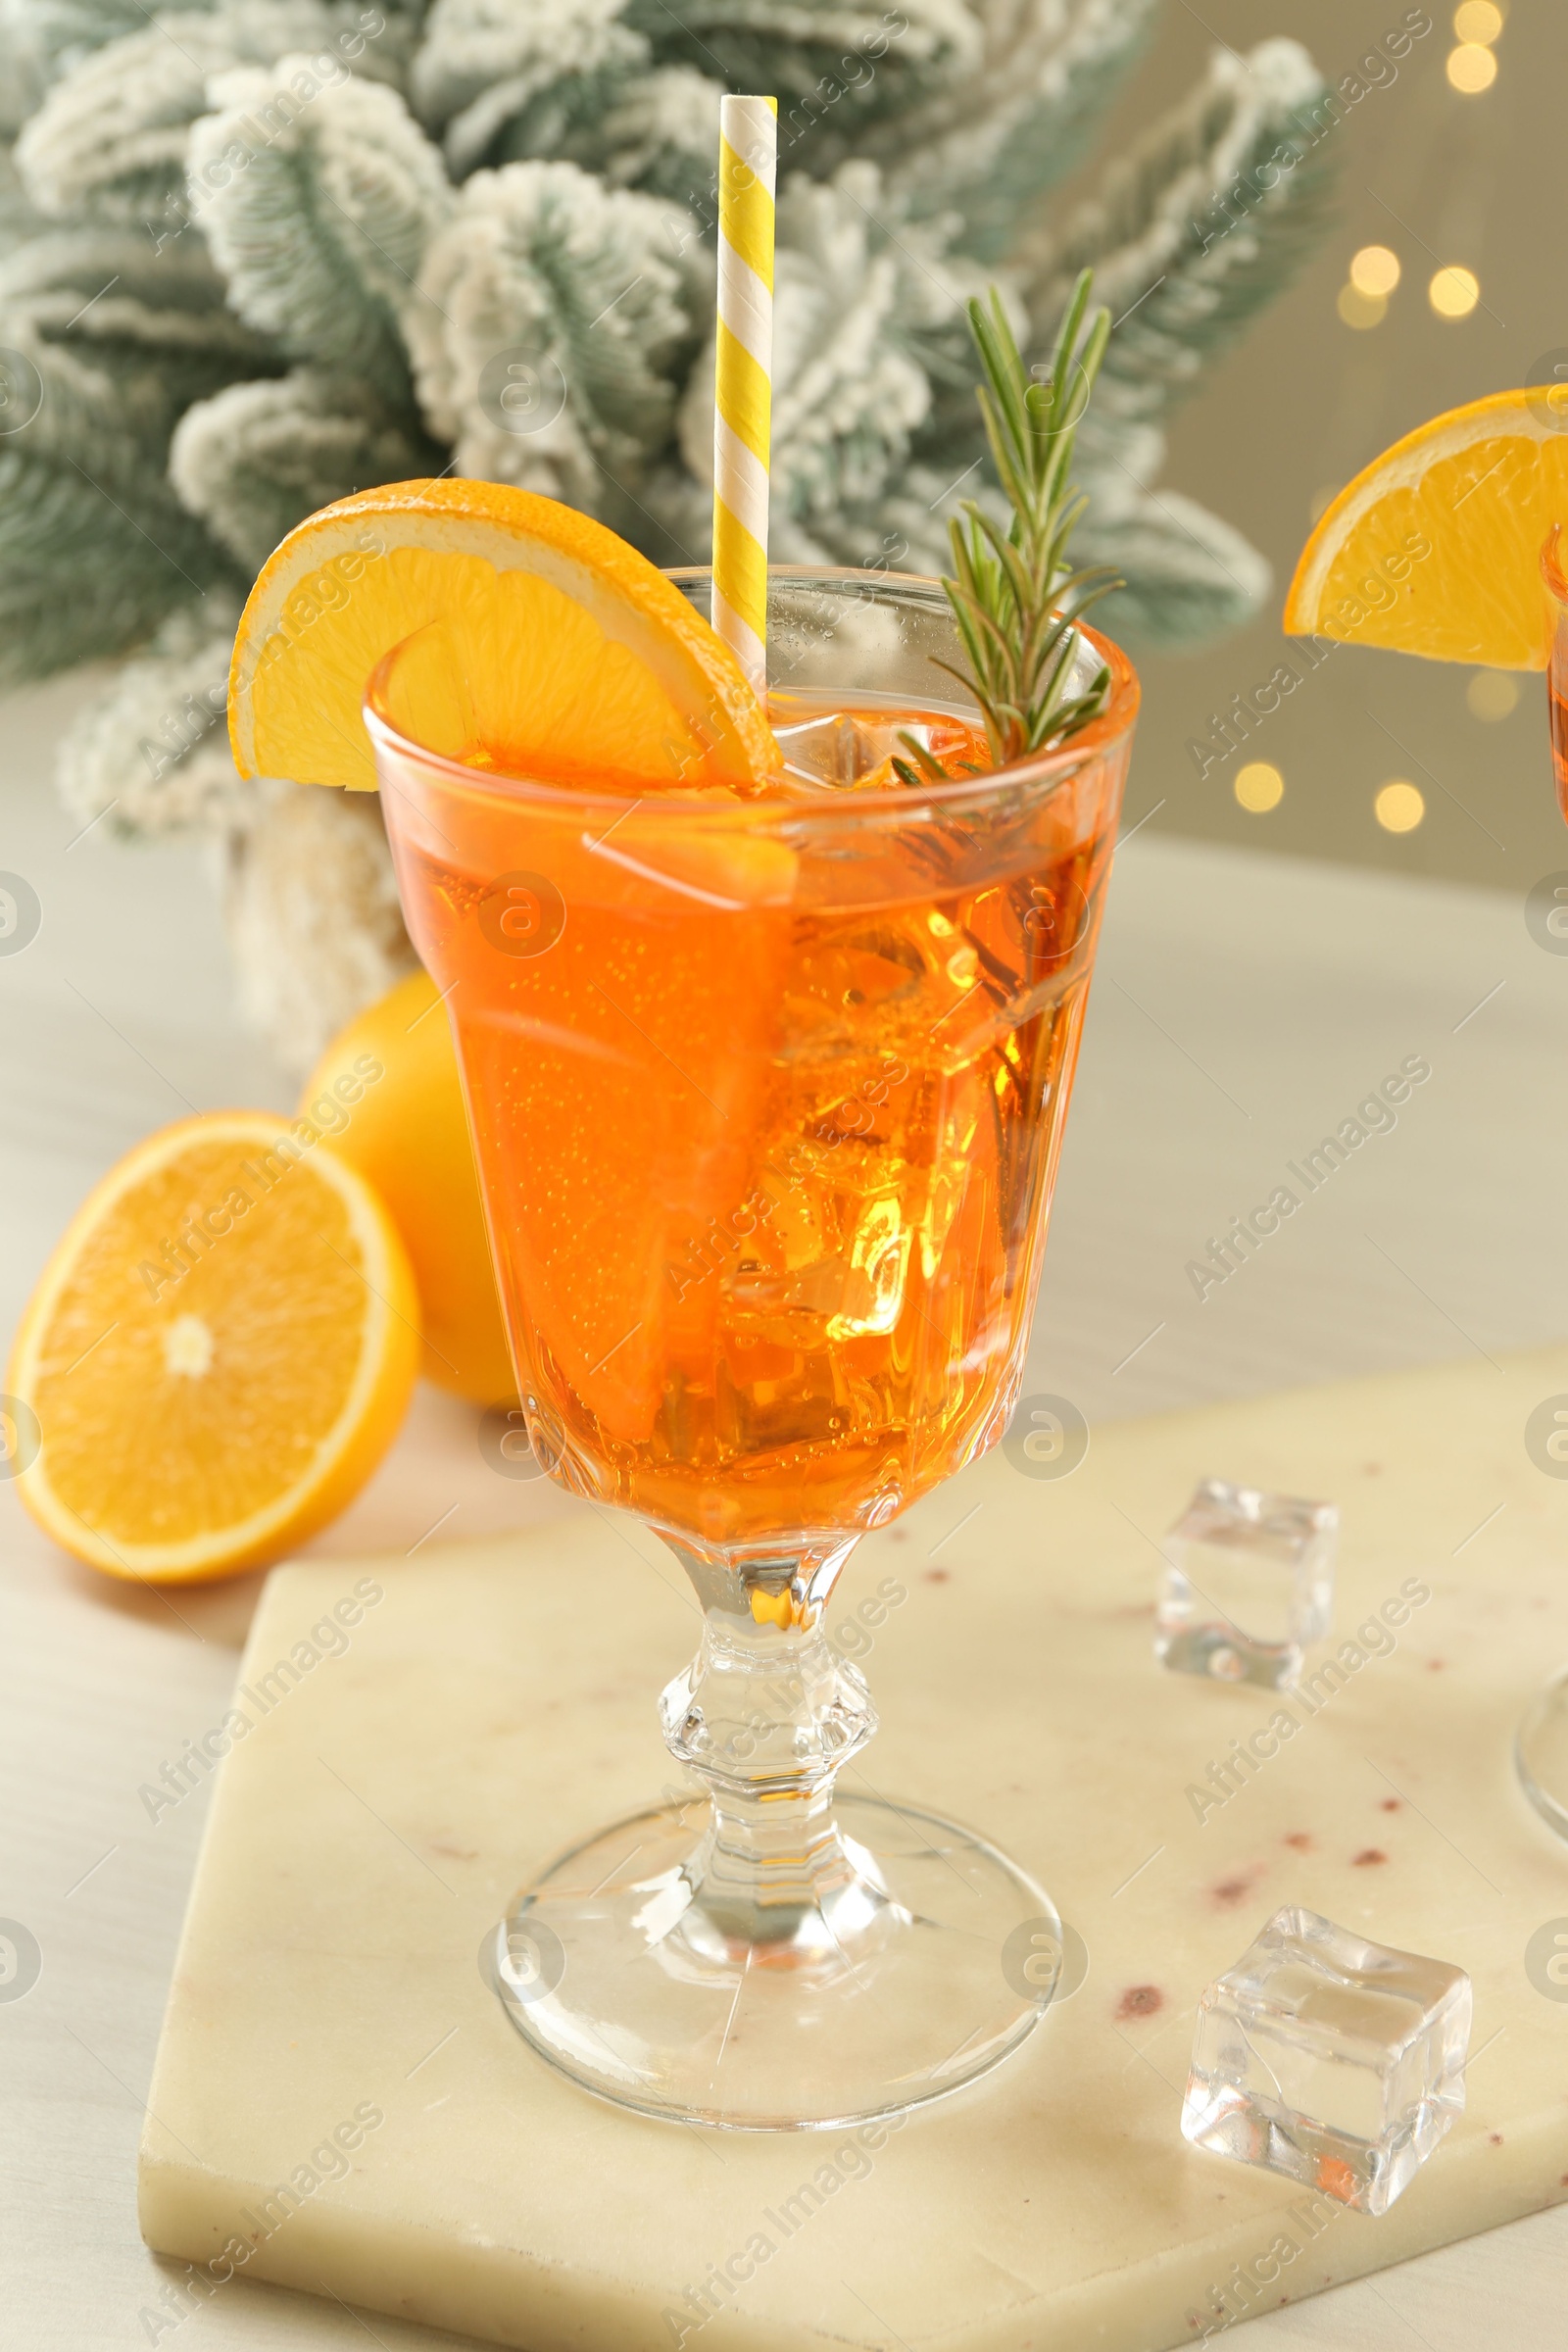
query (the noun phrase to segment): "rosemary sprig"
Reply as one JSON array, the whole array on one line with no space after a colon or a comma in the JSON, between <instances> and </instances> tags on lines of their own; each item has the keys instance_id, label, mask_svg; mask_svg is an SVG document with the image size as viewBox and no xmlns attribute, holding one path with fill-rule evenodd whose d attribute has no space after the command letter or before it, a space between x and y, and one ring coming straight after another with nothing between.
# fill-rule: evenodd
<instances>
[{"instance_id":1,"label":"rosemary sprig","mask_svg":"<svg viewBox=\"0 0 1568 2352\"><path fill-rule=\"evenodd\" d=\"M968 674L941 662L977 699L984 716L992 766L1001 766L1066 741L1104 710L1110 675L1103 665L1085 692L1068 694L1079 620L1098 600L1122 583L1110 566L1072 569L1068 556L1069 539L1089 501L1070 481L1076 433L1108 342L1111 318L1103 307L1087 317L1093 272L1080 274L1056 338L1047 380L1030 380L996 287L988 309L975 299L968 306L969 323L985 376L977 396L993 460L1013 514L1005 532L971 500L950 524L955 573L943 582L969 665ZM901 737L911 758L892 762L906 785L953 780L928 749L906 730Z\"/></svg>"}]
</instances>

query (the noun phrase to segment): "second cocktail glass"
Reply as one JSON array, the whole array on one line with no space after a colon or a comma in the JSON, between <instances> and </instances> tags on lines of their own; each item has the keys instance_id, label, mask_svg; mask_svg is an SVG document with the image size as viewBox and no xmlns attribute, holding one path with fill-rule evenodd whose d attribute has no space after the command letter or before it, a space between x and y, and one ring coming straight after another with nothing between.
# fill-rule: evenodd
<instances>
[{"instance_id":1,"label":"second cocktail glass","mask_svg":"<svg viewBox=\"0 0 1568 2352\"><path fill-rule=\"evenodd\" d=\"M750 800L711 790L632 800L485 771L418 714L463 709L461 656L425 631L381 664L367 709L410 932L449 1004L520 1390L536 1452L571 1491L644 1515L687 1570L705 1617L699 1656L662 1693L665 1742L705 1790L589 1836L523 1892L497 1942L501 1991L526 2039L579 2083L636 2110L712 2124L796 2129L886 2115L959 2086L1017 2046L1050 2002L1057 1922L1046 1894L985 1839L941 1818L833 1785L877 1728L863 1678L832 1642L823 1610L854 1544L996 1442L1018 1393L1139 691L1117 649L1081 631L1078 691L1109 664L1105 713L1063 749L993 774L962 774L985 741L932 661L958 658L940 585L895 575L781 571L769 577L770 715L789 768L777 791ZM888 766L909 726L961 781L909 788ZM708 574L672 575L705 611Z\"/></svg>"},{"instance_id":2,"label":"second cocktail glass","mask_svg":"<svg viewBox=\"0 0 1568 2352\"><path fill-rule=\"evenodd\" d=\"M1516 1740L1516 1762L1524 1789L1544 1819L1561 1837L1568 1839L1568 1674L1566 1670L1537 1697L1521 1726ZM1551 531L1542 552L1542 571L1556 616L1548 666L1549 720L1555 784L1560 811L1568 821L1568 580L1564 568L1563 531L1559 528ZM1554 1464L1568 1460L1568 1414L1557 1415L1558 1425L1544 1442ZM1566 889L1544 919L1554 940L1568 935L1568 893Z\"/></svg>"}]
</instances>

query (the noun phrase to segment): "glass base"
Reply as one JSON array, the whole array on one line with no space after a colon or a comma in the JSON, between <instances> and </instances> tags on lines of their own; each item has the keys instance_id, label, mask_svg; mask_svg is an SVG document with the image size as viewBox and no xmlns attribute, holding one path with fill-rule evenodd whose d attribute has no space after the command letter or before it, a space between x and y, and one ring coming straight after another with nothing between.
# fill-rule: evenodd
<instances>
[{"instance_id":1,"label":"glass base","mask_svg":"<svg viewBox=\"0 0 1568 2352\"><path fill-rule=\"evenodd\" d=\"M632 1816L564 1855L520 1898L495 1935L493 1977L514 2024L538 2052L584 2088L640 2113L726 2129L809 2130L849 2126L903 2112L973 2082L1019 2046L1051 2003L1061 1950L1059 1919L1045 1892L999 1850L970 1831L923 1811L840 1792L828 1836L802 1865L803 1895L760 1916L748 1885L730 1871L710 1804L701 1796Z\"/></svg>"},{"instance_id":2,"label":"glass base","mask_svg":"<svg viewBox=\"0 0 1568 2352\"><path fill-rule=\"evenodd\" d=\"M1516 1740L1516 1763L1524 1790L1541 1815L1560 1838L1568 1839L1568 1673L1543 1691L1522 1721Z\"/></svg>"}]
</instances>

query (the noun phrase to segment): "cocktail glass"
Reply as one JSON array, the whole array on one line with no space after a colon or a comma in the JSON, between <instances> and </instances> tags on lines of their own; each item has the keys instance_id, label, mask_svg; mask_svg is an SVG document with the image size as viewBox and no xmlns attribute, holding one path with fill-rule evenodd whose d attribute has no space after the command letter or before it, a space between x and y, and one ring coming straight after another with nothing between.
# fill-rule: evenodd
<instances>
[{"instance_id":1,"label":"cocktail glass","mask_svg":"<svg viewBox=\"0 0 1568 2352\"><path fill-rule=\"evenodd\" d=\"M525 2039L579 2084L641 2112L731 2127L808 2128L883 2116L957 2088L1015 2049L1048 2007L1060 1953L1058 1918L1043 1889L982 1836L918 1807L834 1788L877 1728L865 1682L823 1614L853 1546L997 1441L1016 1400L1139 694L1134 670L1115 647L1083 631L1073 692L1109 664L1106 711L1063 750L998 772L911 790L888 769L905 726L953 762L984 749L933 657L959 659L939 584L873 572L781 570L769 576L770 714L791 769L777 793L681 792L633 800L492 771L463 736L462 658L440 628L407 641L376 671L366 707L409 927L451 1015L521 1397L538 1456L571 1492L642 1514L683 1564L704 1616L699 1655L662 1692L662 1734L692 1791L583 1838L525 1888L496 1936L497 1985ZM414 740L412 711L445 710L442 742ZM708 572L671 575L706 612ZM944 1737L984 1740L985 1722L948 1721Z\"/></svg>"},{"instance_id":2,"label":"cocktail glass","mask_svg":"<svg viewBox=\"0 0 1568 2352\"><path fill-rule=\"evenodd\" d=\"M1516 1762L1523 1787L1540 1813L1558 1835L1568 1839L1568 1675L1566 1671L1541 1693L1521 1723L1516 1742ZM1568 573L1564 567L1563 531L1554 527L1543 549L1542 569L1557 614L1548 669L1550 731L1557 797L1564 818L1568 821ZM1546 1451L1568 1471L1568 1412L1565 1408L1560 1430L1545 1437ZM1568 895L1564 895L1561 929L1568 935ZM1549 928L1559 929L1555 909L1546 918Z\"/></svg>"}]
</instances>

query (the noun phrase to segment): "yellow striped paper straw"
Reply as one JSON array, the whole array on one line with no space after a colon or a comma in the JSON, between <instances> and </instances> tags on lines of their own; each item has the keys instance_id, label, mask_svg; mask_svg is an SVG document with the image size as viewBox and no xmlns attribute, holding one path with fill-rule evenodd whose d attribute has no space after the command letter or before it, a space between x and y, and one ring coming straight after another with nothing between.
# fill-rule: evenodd
<instances>
[{"instance_id":1,"label":"yellow striped paper straw","mask_svg":"<svg viewBox=\"0 0 1568 2352\"><path fill-rule=\"evenodd\" d=\"M732 651L760 699L765 692L766 572L777 106L773 97L725 95L720 110L719 222L714 439L713 628Z\"/></svg>"}]
</instances>

